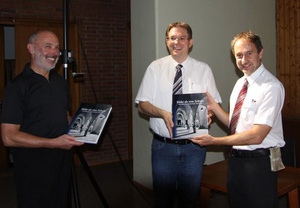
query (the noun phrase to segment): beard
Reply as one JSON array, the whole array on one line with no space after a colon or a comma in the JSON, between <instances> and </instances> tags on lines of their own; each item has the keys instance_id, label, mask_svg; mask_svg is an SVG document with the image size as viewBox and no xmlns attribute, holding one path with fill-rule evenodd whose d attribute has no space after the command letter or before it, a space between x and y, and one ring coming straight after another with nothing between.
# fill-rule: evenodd
<instances>
[{"instance_id":1,"label":"beard","mask_svg":"<svg viewBox=\"0 0 300 208\"><path fill-rule=\"evenodd\" d=\"M39 67L45 69L43 70L49 71L53 69L56 65L58 61L58 56L54 55L44 55L37 50L35 50L35 52L36 56L34 58L36 63ZM56 60L52 63L47 62L48 57L49 58L52 58Z\"/></svg>"}]
</instances>

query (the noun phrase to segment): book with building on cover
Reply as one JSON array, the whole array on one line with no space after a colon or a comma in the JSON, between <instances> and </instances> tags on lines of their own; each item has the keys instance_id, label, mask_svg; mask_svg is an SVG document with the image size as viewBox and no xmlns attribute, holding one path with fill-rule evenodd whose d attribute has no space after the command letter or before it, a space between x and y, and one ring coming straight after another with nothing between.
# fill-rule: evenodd
<instances>
[{"instance_id":1,"label":"book with building on cover","mask_svg":"<svg viewBox=\"0 0 300 208\"><path fill-rule=\"evenodd\" d=\"M77 137L77 141L93 144L97 144L102 132L105 125L110 114L112 109L112 105L101 104L97 104L81 103L69 126L67 134Z\"/></svg>"},{"instance_id":2,"label":"book with building on cover","mask_svg":"<svg viewBox=\"0 0 300 208\"><path fill-rule=\"evenodd\" d=\"M181 94L173 95L173 103L172 110L174 126L173 129L173 139L186 139L205 134L208 134L208 130L207 107L207 100L206 93L194 93L192 94Z\"/></svg>"}]
</instances>

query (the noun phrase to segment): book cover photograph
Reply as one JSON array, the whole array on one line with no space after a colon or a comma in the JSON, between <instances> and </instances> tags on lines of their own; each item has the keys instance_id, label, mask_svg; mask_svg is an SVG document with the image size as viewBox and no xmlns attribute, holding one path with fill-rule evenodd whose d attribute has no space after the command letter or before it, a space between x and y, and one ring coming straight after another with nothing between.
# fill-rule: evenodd
<instances>
[{"instance_id":1,"label":"book cover photograph","mask_svg":"<svg viewBox=\"0 0 300 208\"><path fill-rule=\"evenodd\" d=\"M173 95L173 103L172 110L174 126L173 131L173 139L186 139L205 134L208 134L208 130L207 107L207 100L206 93L194 93L192 94L179 94Z\"/></svg>"},{"instance_id":2,"label":"book cover photograph","mask_svg":"<svg viewBox=\"0 0 300 208\"><path fill-rule=\"evenodd\" d=\"M69 135L77 137L77 141L93 144L97 144L102 132L105 125L110 114L112 109L112 105L100 104L94 104L82 103L79 107L69 126L68 133Z\"/></svg>"}]
</instances>

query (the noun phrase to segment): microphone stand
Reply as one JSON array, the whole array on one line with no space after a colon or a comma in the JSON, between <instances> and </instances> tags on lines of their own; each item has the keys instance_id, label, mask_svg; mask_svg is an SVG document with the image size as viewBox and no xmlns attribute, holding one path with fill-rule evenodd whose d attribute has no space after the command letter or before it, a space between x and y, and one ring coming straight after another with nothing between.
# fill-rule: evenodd
<instances>
[{"instance_id":1,"label":"microphone stand","mask_svg":"<svg viewBox=\"0 0 300 208\"><path fill-rule=\"evenodd\" d=\"M76 73L75 64L75 60L71 57L71 53L68 51L67 40L68 35L67 26L68 26L67 21L68 16L67 7L67 0L63 0L63 47L62 56L63 60L62 60L65 80L69 79L68 78L68 62L73 62L73 74L72 72L73 77L82 77L83 74L78 74ZM102 202L105 208L109 208L109 207L106 200L99 187L96 180L91 171L79 147L74 147L75 150L85 170L86 171L91 182L98 194L98 195ZM74 202L76 208L80 207L79 203L78 190L75 173L74 164L72 164L72 182Z\"/></svg>"}]
</instances>

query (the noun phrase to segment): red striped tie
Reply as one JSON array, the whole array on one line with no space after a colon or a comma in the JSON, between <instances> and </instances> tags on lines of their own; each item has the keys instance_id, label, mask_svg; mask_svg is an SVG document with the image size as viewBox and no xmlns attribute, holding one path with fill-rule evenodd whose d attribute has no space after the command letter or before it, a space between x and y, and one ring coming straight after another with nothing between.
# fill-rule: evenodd
<instances>
[{"instance_id":1,"label":"red striped tie","mask_svg":"<svg viewBox=\"0 0 300 208\"><path fill-rule=\"evenodd\" d=\"M247 79L245 78L244 84L240 92L235 105L234 111L232 115L229 128L232 136L232 134L235 134L236 128L240 114L242 105L247 93L247 89L248 83Z\"/></svg>"}]
</instances>

